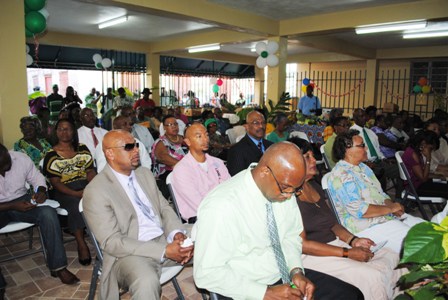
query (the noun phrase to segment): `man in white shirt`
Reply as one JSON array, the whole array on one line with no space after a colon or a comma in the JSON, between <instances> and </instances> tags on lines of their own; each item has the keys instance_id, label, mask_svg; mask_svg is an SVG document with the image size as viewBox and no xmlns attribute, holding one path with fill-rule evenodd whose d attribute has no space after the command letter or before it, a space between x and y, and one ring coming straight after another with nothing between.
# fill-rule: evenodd
<instances>
[{"instance_id":1,"label":"man in white shirt","mask_svg":"<svg viewBox=\"0 0 448 300\"><path fill-rule=\"evenodd\" d=\"M132 122L129 117L119 116L113 120L113 130L122 130L126 131L130 133L132 128L131 126ZM105 166L107 162L104 154L102 144L99 144L95 150L94 157L97 169L97 173L101 172ZM149 169L151 169L152 163L151 159L148 152L145 148L142 142L136 138L136 142L140 144L139 145L140 165Z\"/></svg>"},{"instance_id":2,"label":"man in white shirt","mask_svg":"<svg viewBox=\"0 0 448 300\"><path fill-rule=\"evenodd\" d=\"M183 264L189 261L193 255L193 246L181 247L186 238L184 229L190 229L189 225L183 225L167 201L160 192L151 171L146 168L139 168L139 154L134 137L128 132L121 130L113 130L105 135L102 146L107 162L106 167L90 183L84 190L83 199L83 205L84 213L87 223L101 246L104 255L100 289L100 299L118 299L119 291L119 286L128 287L133 299L159 299L161 294L160 277L162 267L178 263Z\"/></svg>"},{"instance_id":3,"label":"man in white shirt","mask_svg":"<svg viewBox=\"0 0 448 300\"><path fill-rule=\"evenodd\" d=\"M80 113L80 117L82 125L78 130L78 134L79 142L85 144L88 148L92 155L95 153L95 148L101 143L104 136L107 132L104 128L96 127L96 117L93 112L90 108L83 108Z\"/></svg>"},{"instance_id":4,"label":"man in white shirt","mask_svg":"<svg viewBox=\"0 0 448 300\"><path fill-rule=\"evenodd\" d=\"M136 123L137 119L136 114L132 107L123 107L120 113L121 116L129 117L131 120L131 127L132 125L131 131L132 135L143 143L144 147L150 154L152 146L154 143L154 139L148 129L148 128L145 127Z\"/></svg>"}]
</instances>

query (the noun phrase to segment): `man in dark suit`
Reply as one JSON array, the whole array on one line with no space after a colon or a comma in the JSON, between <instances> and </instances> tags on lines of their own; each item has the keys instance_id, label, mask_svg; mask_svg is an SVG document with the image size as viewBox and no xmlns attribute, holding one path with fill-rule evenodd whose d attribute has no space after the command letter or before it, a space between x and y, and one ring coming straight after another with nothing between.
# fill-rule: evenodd
<instances>
[{"instance_id":1,"label":"man in dark suit","mask_svg":"<svg viewBox=\"0 0 448 300\"><path fill-rule=\"evenodd\" d=\"M100 174L95 177L84 191L84 213L88 224L98 240L103 251L104 257L101 280L100 299L119 299L118 285L128 287L134 299L159 299L161 294L160 280L161 268L178 263L184 264L190 260L193 254L193 246L182 247L187 227L183 225L157 187L155 180L150 170L144 167L139 167L139 158L138 145L132 135L128 131L114 130L105 135L102 145L108 163Z\"/></svg>"},{"instance_id":2,"label":"man in dark suit","mask_svg":"<svg viewBox=\"0 0 448 300\"><path fill-rule=\"evenodd\" d=\"M227 167L231 176L235 175L241 171L249 167L250 164L254 162L258 162L263 154L269 146L274 143L264 139L266 127L265 117L259 111L251 111L247 116L245 126L247 133L241 140L229 149L227 164Z\"/></svg>"}]
</instances>

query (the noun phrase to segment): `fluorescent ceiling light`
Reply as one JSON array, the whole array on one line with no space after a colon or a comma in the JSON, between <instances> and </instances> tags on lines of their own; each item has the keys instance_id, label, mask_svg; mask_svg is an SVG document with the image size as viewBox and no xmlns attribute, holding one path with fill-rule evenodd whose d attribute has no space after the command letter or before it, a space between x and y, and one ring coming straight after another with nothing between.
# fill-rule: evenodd
<instances>
[{"instance_id":1,"label":"fluorescent ceiling light","mask_svg":"<svg viewBox=\"0 0 448 300\"><path fill-rule=\"evenodd\" d=\"M98 23L98 28L101 29L112 26L125 22L128 20L128 16L126 15L121 17L109 20L110 21L103 22L99 24Z\"/></svg>"},{"instance_id":2,"label":"fluorescent ceiling light","mask_svg":"<svg viewBox=\"0 0 448 300\"><path fill-rule=\"evenodd\" d=\"M409 33L405 33L403 36L404 39L424 38L439 37L443 37L448 36L448 30L444 30L446 31L437 31L425 32Z\"/></svg>"},{"instance_id":3,"label":"fluorescent ceiling light","mask_svg":"<svg viewBox=\"0 0 448 300\"><path fill-rule=\"evenodd\" d=\"M409 30L425 28L427 24L426 20L414 20L416 21L401 22L397 22L377 24L367 25L360 26L355 29L357 34L364 34L382 32L396 31L405 30Z\"/></svg>"},{"instance_id":4,"label":"fluorescent ceiling light","mask_svg":"<svg viewBox=\"0 0 448 300\"><path fill-rule=\"evenodd\" d=\"M218 50L222 47L218 44L208 44L210 45L205 45L192 47L188 48L188 52L191 53L203 52L208 51Z\"/></svg>"}]
</instances>

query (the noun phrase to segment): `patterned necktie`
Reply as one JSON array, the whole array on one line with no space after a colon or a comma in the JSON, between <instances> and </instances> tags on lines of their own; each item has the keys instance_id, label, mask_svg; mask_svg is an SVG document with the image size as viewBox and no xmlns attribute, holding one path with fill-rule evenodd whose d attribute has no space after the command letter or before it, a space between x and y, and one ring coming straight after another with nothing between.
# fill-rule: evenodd
<instances>
[{"instance_id":1,"label":"patterned necktie","mask_svg":"<svg viewBox=\"0 0 448 300\"><path fill-rule=\"evenodd\" d=\"M128 187L130 192L133 199L144 215L160 227L160 223L158 218L152 210L152 209L145 204L139 197L134 185L133 181L133 177L129 177Z\"/></svg>"},{"instance_id":2,"label":"patterned necktie","mask_svg":"<svg viewBox=\"0 0 448 300\"><path fill-rule=\"evenodd\" d=\"M263 153L262 143L260 140L257 145L258 149Z\"/></svg>"},{"instance_id":3,"label":"patterned necktie","mask_svg":"<svg viewBox=\"0 0 448 300\"><path fill-rule=\"evenodd\" d=\"M363 132L364 140L368 147L369 151L371 157L374 157L379 158L374 146L373 145L368 135L368 134L364 127L363 130Z\"/></svg>"},{"instance_id":4,"label":"patterned necktie","mask_svg":"<svg viewBox=\"0 0 448 300\"><path fill-rule=\"evenodd\" d=\"M96 136L94 132L94 130L92 127L91 132L93 140L94 146L96 148L98 144L98 138L97 140Z\"/></svg>"},{"instance_id":5,"label":"patterned necktie","mask_svg":"<svg viewBox=\"0 0 448 300\"><path fill-rule=\"evenodd\" d=\"M287 264L283 253L281 247L278 234L278 231L272 207L272 204L269 200L266 204L267 216L267 221L269 237L271 241L271 243L275 256L276 261L281 274L281 276L283 283L290 283L290 281Z\"/></svg>"}]
</instances>

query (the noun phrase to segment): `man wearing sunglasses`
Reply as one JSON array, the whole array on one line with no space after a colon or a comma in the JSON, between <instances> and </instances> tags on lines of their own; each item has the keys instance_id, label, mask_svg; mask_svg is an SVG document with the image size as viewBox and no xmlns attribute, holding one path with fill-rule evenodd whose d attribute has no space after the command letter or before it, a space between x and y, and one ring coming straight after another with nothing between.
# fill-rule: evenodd
<instances>
[{"instance_id":1,"label":"man wearing sunglasses","mask_svg":"<svg viewBox=\"0 0 448 300\"><path fill-rule=\"evenodd\" d=\"M182 247L188 225L183 225L169 204L157 188L155 180L150 170L146 168L139 168L139 152L134 137L128 132L121 130L114 130L105 135L103 142L103 150L107 161L107 165L84 190L84 212L87 222L102 248L104 256L101 280L100 299L118 299L119 291L119 286L128 287L134 299L159 299L161 294L160 278L161 268L179 263L183 264L189 261L193 254L193 246Z\"/></svg>"},{"instance_id":2,"label":"man wearing sunglasses","mask_svg":"<svg viewBox=\"0 0 448 300\"><path fill-rule=\"evenodd\" d=\"M305 161L298 147L288 142L279 142L268 148L258 164L252 164L246 169L227 181L219 185L206 196L199 207L194 264L194 278L197 286L219 294L219 299L278 299L282 298L295 299L313 299L313 294L316 299L363 299L360 291L351 285L325 274L313 270L303 269L301 260L302 246L300 234L303 230L302 220L294 195L300 192L305 178Z\"/></svg>"},{"instance_id":3,"label":"man wearing sunglasses","mask_svg":"<svg viewBox=\"0 0 448 300\"><path fill-rule=\"evenodd\" d=\"M132 120L128 117L123 116L119 116L114 119L113 124L113 129L118 130L123 130L131 133L132 129ZM149 169L151 169L152 163L151 159L147 151L143 145L141 141L135 138L136 143L136 147L138 147L139 151L140 161L140 165ZM94 157L96 164L98 173L102 171L106 165L106 158L104 154L102 144L99 144L95 150ZM133 149L134 144L129 144L127 149L126 147L123 149L130 151ZM131 150L131 145L133 146Z\"/></svg>"}]
</instances>

